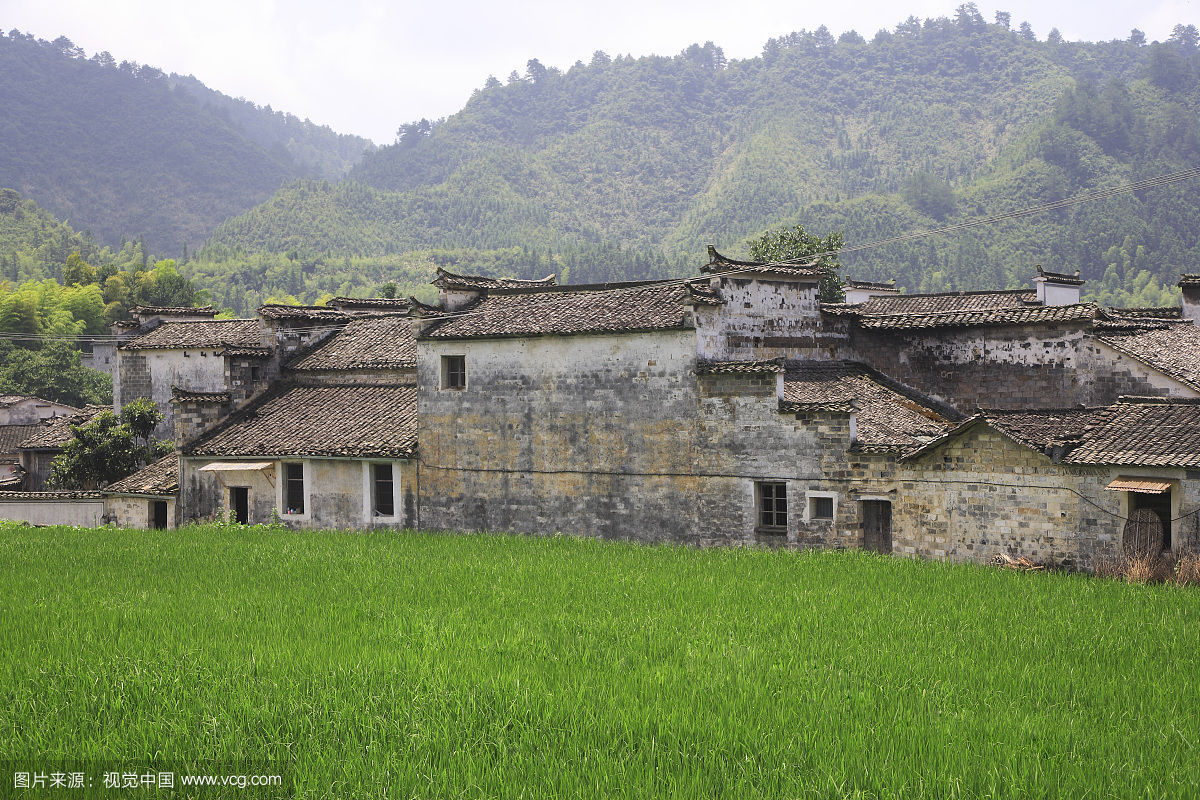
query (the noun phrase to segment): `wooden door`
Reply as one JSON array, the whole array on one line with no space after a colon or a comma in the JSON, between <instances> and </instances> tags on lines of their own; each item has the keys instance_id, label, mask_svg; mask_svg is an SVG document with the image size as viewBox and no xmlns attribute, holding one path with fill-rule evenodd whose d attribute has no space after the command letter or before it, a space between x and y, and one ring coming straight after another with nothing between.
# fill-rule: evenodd
<instances>
[{"instance_id":1,"label":"wooden door","mask_svg":"<svg viewBox=\"0 0 1200 800\"><path fill-rule=\"evenodd\" d=\"M889 554L892 552L891 505L890 501L868 500L860 500L864 530L864 546L866 550Z\"/></svg>"}]
</instances>

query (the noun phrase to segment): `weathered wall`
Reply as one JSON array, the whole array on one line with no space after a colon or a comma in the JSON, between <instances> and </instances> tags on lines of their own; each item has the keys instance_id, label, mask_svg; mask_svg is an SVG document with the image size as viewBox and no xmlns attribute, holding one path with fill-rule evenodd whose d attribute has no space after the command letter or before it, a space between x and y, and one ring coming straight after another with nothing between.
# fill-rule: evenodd
<instances>
[{"instance_id":1,"label":"weathered wall","mask_svg":"<svg viewBox=\"0 0 1200 800\"><path fill-rule=\"evenodd\" d=\"M844 413L822 412L795 415L778 413L777 375L715 375L700 376L696 450L696 472L708 476L697 481L697 524L702 545L750 543L794 547L851 547L861 545L862 535L855 504L845 502L846 449L850 446L850 416ZM758 526L755 484L757 480L787 481L788 517L786 534L763 531ZM810 493L835 493L835 519L817 520L808 517Z\"/></svg>"},{"instance_id":2,"label":"weathered wall","mask_svg":"<svg viewBox=\"0 0 1200 800\"><path fill-rule=\"evenodd\" d=\"M25 471L24 491L43 491L52 469L52 461L60 454L62 450L42 451L27 450L20 453L21 465Z\"/></svg>"},{"instance_id":3,"label":"weathered wall","mask_svg":"<svg viewBox=\"0 0 1200 800\"><path fill-rule=\"evenodd\" d=\"M190 441L211 427L231 410L231 403L193 400L177 400L172 403L173 411L173 438L177 445L182 445Z\"/></svg>"},{"instance_id":4,"label":"weathered wall","mask_svg":"<svg viewBox=\"0 0 1200 800\"><path fill-rule=\"evenodd\" d=\"M157 438L170 439L173 435L172 386L198 392L219 392L225 390L226 358L213 349L183 350L121 350L118 357L119 391L114 392L115 410L119 411L124 404L143 397L152 398L165 418L154 431Z\"/></svg>"},{"instance_id":5,"label":"weathered wall","mask_svg":"<svg viewBox=\"0 0 1200 800\"><path fill-rule=\"evenodd\" d=\"M1117 556L1123 524L1120 493L1103 491L1111 471L1055 465L1048 457L1016 443L986 426L978 426L956 439L897 467L898 500L894 507L895 550L899 553L961 561L986 561L1001 551L1076 568L1093 569L1098 558Z\"/></svg>"},{"instance_id":6,"label":"weathered wall","mask_svg":"<svg viewBox=\"0 0 1200 800\"><path fill-rule=\"evenodd\" d=\"M254 394L268 386L271 374L269 358L227 357L226 363L225 388L230 391L232 406L236 409L245 403Z\"/></svg>"},{"instance_id":7,"label":"weathered wall","mask_svg":"<svg viewBox=\"0 0 1200 800\"><path fill-rule=\"evenodd\" d=\"M176 501L173 497L157 498L111 495L104 499L105 520L120 527L142 529L151 528L151 504L156 500L166 501L167 507L167 528L177 527L176 516Z\"/></svg>"},{"instance_id":8,"label":"weathered wall","mask_svg":"<svg viewBox=\"0 0 1200 800\"><path fill-rule=\"evenodd\" d=\"M0 519L26 522L37 525L68 525L86 527L96 527L101 525L104 512L104 502L103 498L85 499L59 499L49 496L43 499L23 498L7 498L0 492Z\"/></svg>"},{"instance_id":9,"label":"weathered wall","mask_svg":"<svg viewBox=\"0 0 1200 800\"><path fill-rule=\"evenodd\" d=\"M968 413L979 407L1002 409L1065 408L1083 404L1093 406L1111 404L1122 394L1192 396L1196 393L1105 346L1080 329L1049 326L1039 328L939 329L927 334L855 330L853 343L860 358L881 372Z\"/></svg>"},{"instance_id":10,"label":"weathered wall","mask_svg":"<svg viewBox=\"0 0 1200 800\"><path fill-rule=\"evenodd\" d=\"M29 425L58 416L66 416L76 413L76 409L71 407L37 398L30 398L0 409L0 425Z\"/></svg>"},{"instance_id":11,"label":"weathered wall","mask_svg":"<svg viewBox=\"0 0 1200 800\"><path fill-rule=\"evenodd\" d=\"M418 406L420 458L421 524L428 528L574 534L655 541L698 542L695 524L694 431L696 411L695 340L693 331L668 331L626 336L587 336L424 342L418 344ZM467 389L439 390L440 355L466 355Z\"/></svg>"},{"instance_id":12,"label":"weathered wall","mask_svg":"<svg viewBox=\"0 0 1200 800\"><path fill-rule=\"evenodd\" d=\"M849 501L849 487L879 481L880 468L846 461L852 427L847 413L779 414L779 375L724 374L695 376L694 340L688 332L633 336L573 337L457 342L421 342L418 347L421 525L433 528L574 534L612 538L704 544L755 544L792 547L861 545L862 528L856 503ZM789 508L786 533L758 530L756 481L786 481ZM437 389L441 355L466 355L468 389L459 391ZM835 518L829 521L809 519L809 496L817 492L835 495Z\"/></svg>"},{"instance_id":13,"label":"weathered wall","mask_svg":"<svg viewBox=\"0 0 1200 800\"><path fill-rule=\"evenodd\" d=\"M726 302L719 306L696 306L696 316L698 352L701 359L713 360L762 359L779 357L798 358L845 358L849 344L848 329L841 321L833 318L822 320L819 310L816 285L789 281L735 277L722 278L718 291Z\"/></svg>"},{"instance_id":14,"label":"weathered wall","mask_svg":"<svg viewBox=\"0 0 1200 800\"><path fill-rule=\"evenodd\" d=\"M293 515L282 513L278 516L287 525L298 528L362 529L372 527L416 527L415 467L407 462L393 461L396 515L390 519L371 516L367 499L370 489L364 478L363 464L375 462L349 459L293 459L305 466L306 492L305 513ZM198 472L199 467L219 459L184 457L182 461L181 501L187 520L208 519L229 514L229 487L248 487L249 523L269 523L283 506L282 461L271 459L275 466L269 471L240 471L218 473Z\"/></svg>"}]
</instances>

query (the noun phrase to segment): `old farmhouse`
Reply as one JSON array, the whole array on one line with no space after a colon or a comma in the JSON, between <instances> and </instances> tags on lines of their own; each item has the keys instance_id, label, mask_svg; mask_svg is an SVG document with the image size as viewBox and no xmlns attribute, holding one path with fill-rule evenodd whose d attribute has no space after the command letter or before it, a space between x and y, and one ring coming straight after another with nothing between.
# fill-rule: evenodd
<instances>
[{"instance_id":1,"label":"old farmhouse","mask_svg":"<svg viewBox=\"0 0 1200 800\"><path fill-rule=\"evenodd\" d=\"M709 262L694 279L583 286L438 274L439 303L339 298L322 307L263 306L255 320L216 321L207 310L145 309L109 355L121 402L152 396L169 418L179 457L119 483L105 495L105 518L156 526L226 514L246 523L278 519L296 527L411 527L569 534L678 543L859 548L937 558L983 560L1002 552L1088 569L1135 538L1172 551L1200 546L1200 327L1200 277L1184 276L1182 308L1108 309L1080 301L1080 277L1037 270L1031 290L908 295L885 283L850 282L845 303L820 303L814 268L731 260L710 249Z\"/></svg>"}]
</instances>

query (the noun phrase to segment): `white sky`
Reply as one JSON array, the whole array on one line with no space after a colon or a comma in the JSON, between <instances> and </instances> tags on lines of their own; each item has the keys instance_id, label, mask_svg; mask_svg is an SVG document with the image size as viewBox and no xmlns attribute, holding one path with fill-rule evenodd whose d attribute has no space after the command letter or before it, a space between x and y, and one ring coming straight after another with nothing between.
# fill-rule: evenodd
<instances>
[{"instance_id":1,"label":"white sky","mask_svg":"<svg viewBox=\"0 0 1200 800\"><path fill-rule=\"evenodd\" d=\"M835 35L852 28L869 39L879 28L892 29L910 14L920 17L952 16L960 0L908 0L902 3L867 0L833 3L804 0L606 0L585 4L559 0L461 0L457 2L353 0L0 0L0 29L19 29L50 41L63 34L90 53L107 49L118 61L129 60L196 77L216 90L389 144L400 124L423 117L433 119L455 113L490 73L503 81L513 69L523 73L530 57L563 69L601 49L611 54L674 55L693 42L714 41L731 60L757 56L768 38L825 24ZM1199 0L986 0L977 4L989 22L997 9L1011 11L1014 26L1028 19L1040 39L1056 26L1068 40L1124 39L1135 26L1151 40L1166 40L1175 23L1200 24Z\"/></svg>"}]
</instances>

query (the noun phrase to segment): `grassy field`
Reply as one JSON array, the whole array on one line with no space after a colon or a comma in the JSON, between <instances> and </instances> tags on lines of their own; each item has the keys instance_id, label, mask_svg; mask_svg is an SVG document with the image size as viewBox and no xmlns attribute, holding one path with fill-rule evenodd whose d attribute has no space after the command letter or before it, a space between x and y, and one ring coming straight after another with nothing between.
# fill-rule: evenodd
<instances>
[{"instance_id":1,"label":"grassy field","mask_svg":"<svg viewBox=\"0 0 1200 800\"><path fill-rule=\"evenodd\" d=\"M571 540L399 533L308 533L204 527L165 532L0 528L0 761L30 765L53 761L99 763L257 763L281 765L290 794L307 797L1197 797L1200 786L1200 590L848 554L684 549Z\"/></svg>"}]
</instances>

